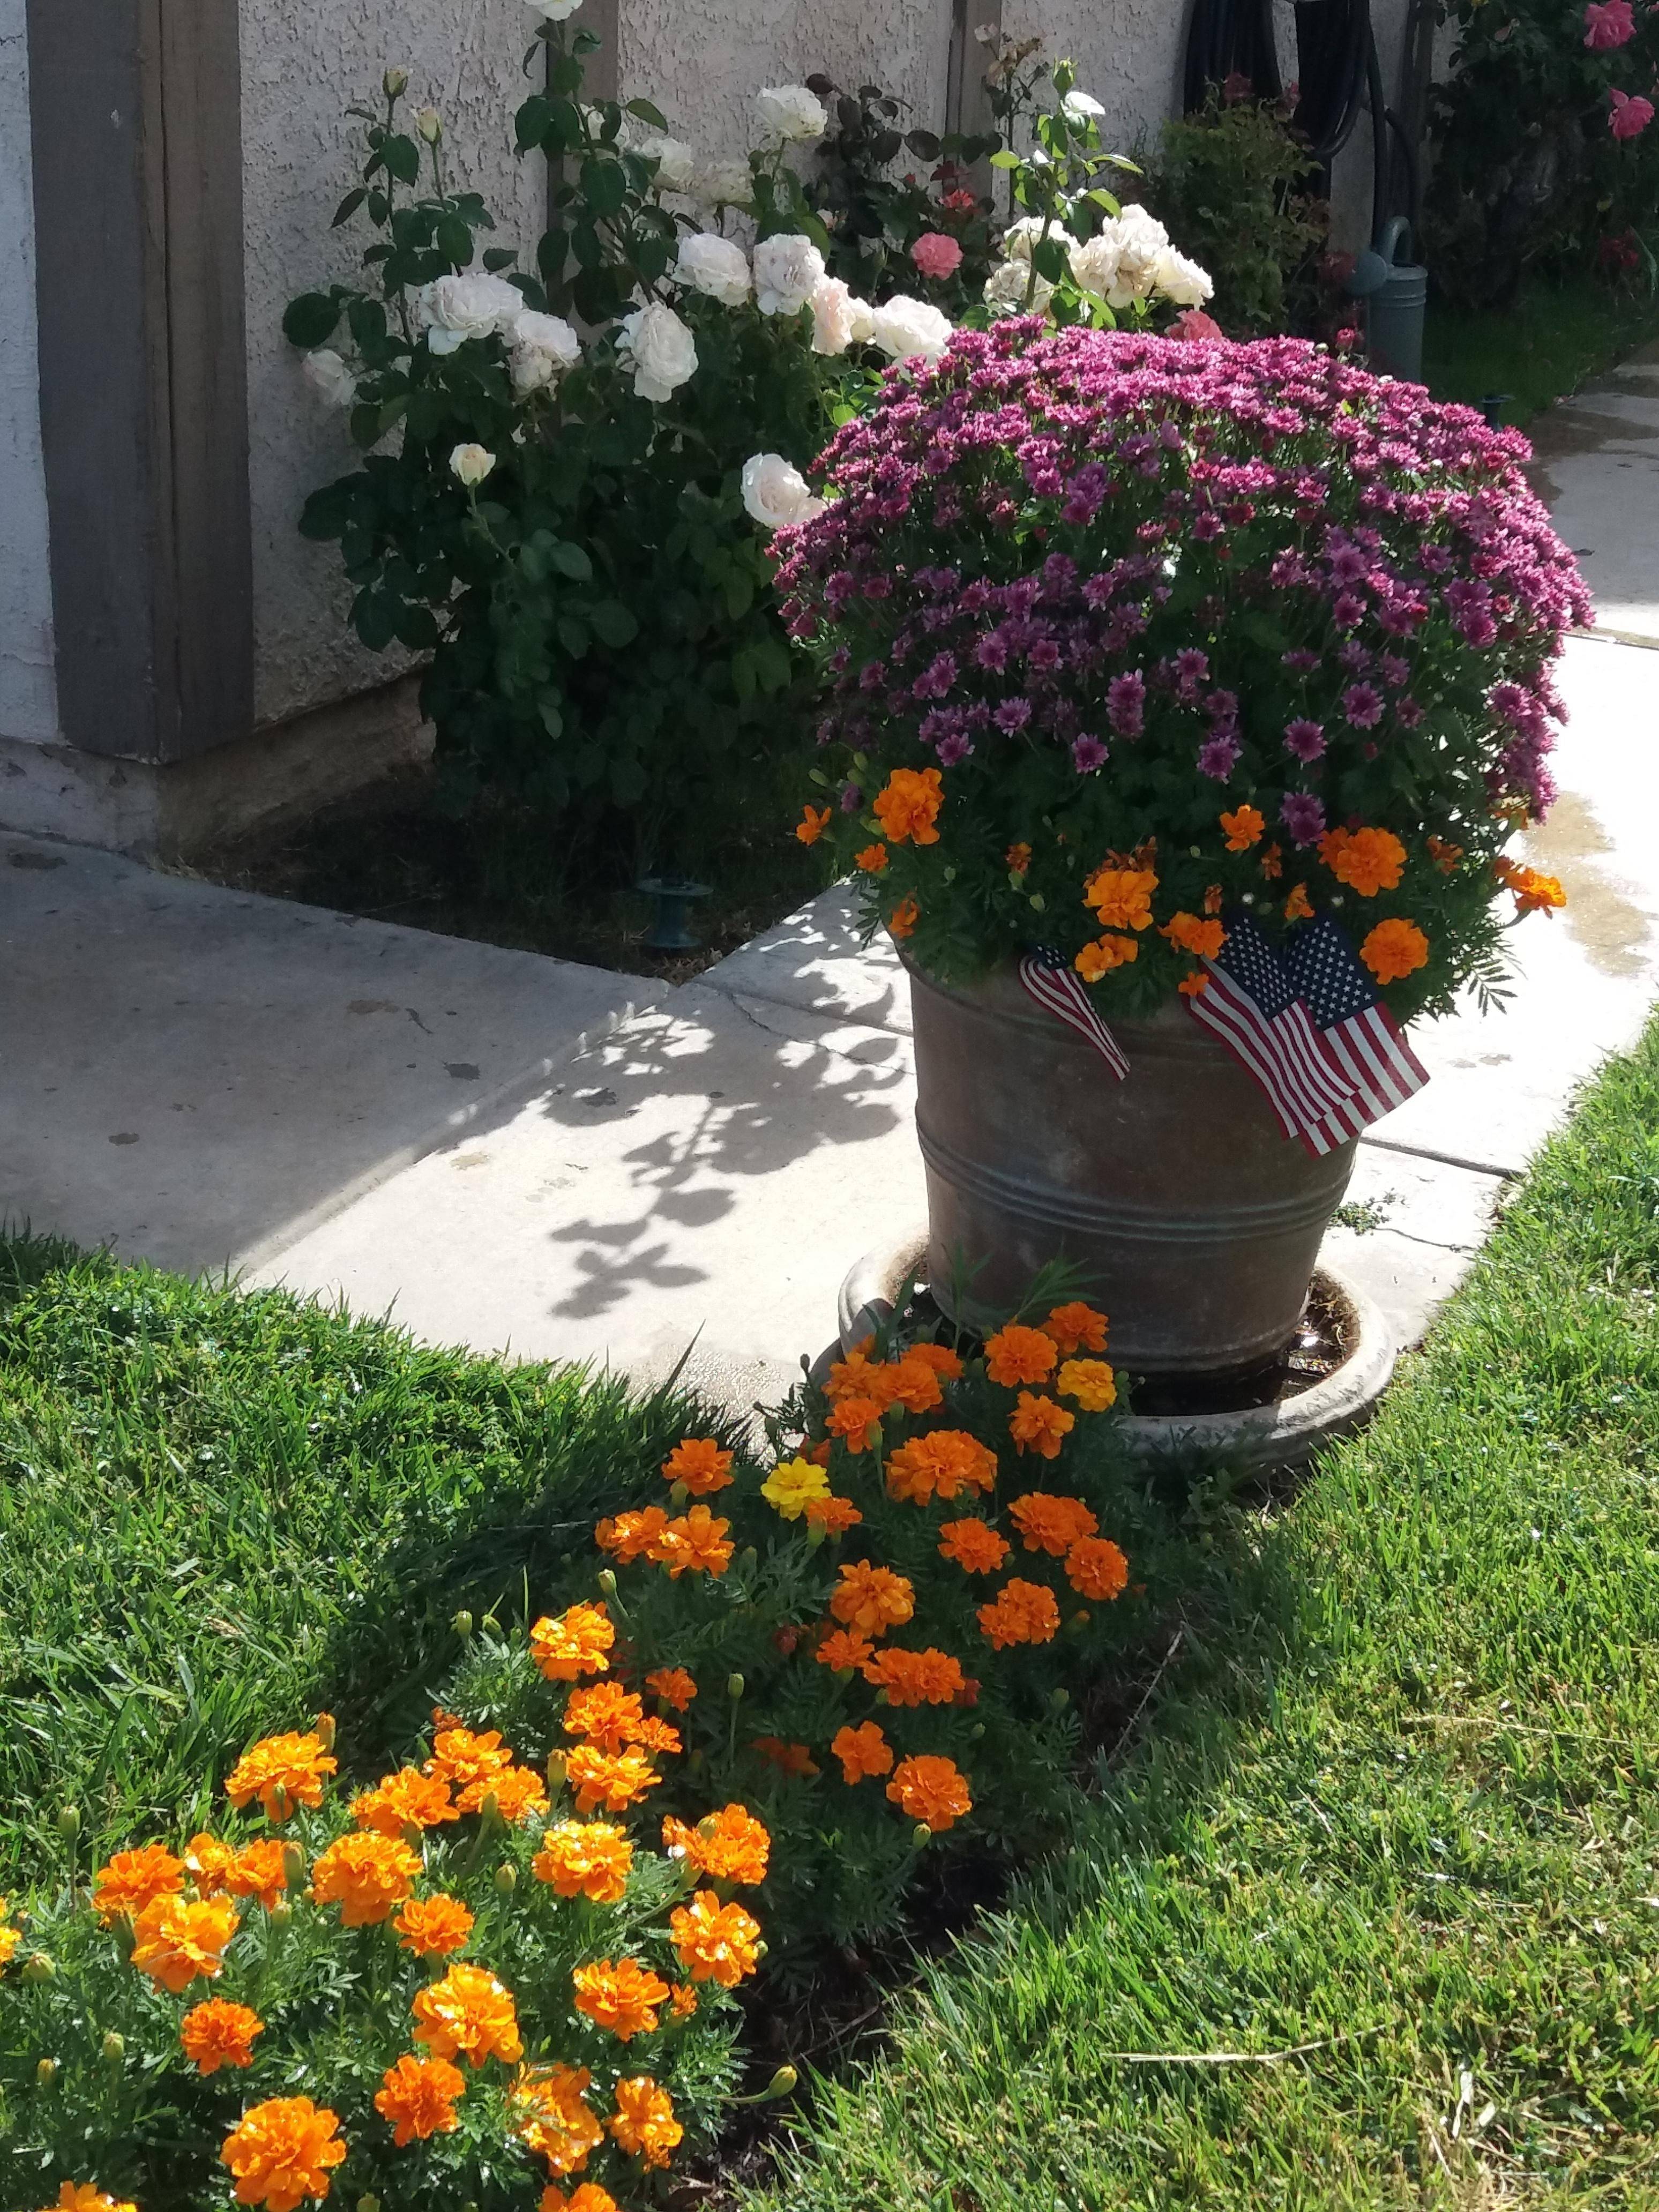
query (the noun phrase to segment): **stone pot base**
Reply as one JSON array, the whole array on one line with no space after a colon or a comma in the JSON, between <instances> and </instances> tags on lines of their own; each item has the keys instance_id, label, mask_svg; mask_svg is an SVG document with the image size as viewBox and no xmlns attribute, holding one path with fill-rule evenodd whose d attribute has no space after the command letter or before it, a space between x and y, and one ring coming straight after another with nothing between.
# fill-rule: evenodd
<instances>
[{"instance_id":1,"label":"stone pot base","mask_svg":"<svg viewBox=\"0 0 1659 2212\"><path fill-rule=\"evenodd\" d=\"M1125 1416L1121 1427L1131 1453L1139 1460L1224 1459L1234 1467L1293 1468L1305 1462L1320 1444L1359 1427L1369 1418L1392 1376L1397 1352L1383 1316L1362 1290L1330 1267L1321 1267L1316 1277L1328 1299L1347 1312L1353 1349L1340 1366L1304 1392L1270 1405L1176 1418ZM906 1281L926 1272L928 1246L927 1228L921 1224L866 1254L849 1271L840 1289L837 1343L819 1362L814 1376L825 1377L830 1362L890 1318Z\"/></svg>"}]
</instances>

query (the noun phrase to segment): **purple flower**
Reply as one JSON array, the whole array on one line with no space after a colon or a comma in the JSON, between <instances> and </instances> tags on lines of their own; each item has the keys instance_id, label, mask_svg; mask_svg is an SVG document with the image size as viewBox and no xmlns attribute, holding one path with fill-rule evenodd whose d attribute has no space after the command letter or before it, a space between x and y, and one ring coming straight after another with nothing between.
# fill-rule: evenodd
<instances>
[{"instance_id":1,"label":"purple flower","mask_svg":"<svg viewBox=\"0 0 1659 2212\"><path fill-rule=\"evenodd\" d=\"M1411 672L1409 664L1395 654L1383 653L1379 657L1378 668L1385 682L1396 690L1401 688L1409 681Z\"/></svg>"},{"instance_id":2,"label":"purple flower","mask_svg":"<svg viewBox=\"0 0 1659 2212\"><path fill-rule=\"evenodd\" d=\"M936 748L936 755L941 765L948 768L957 764L974 751L973 743L966 734L958 732L940 739Z\"/></svg>"},{"instance_id":3,"label":"purple flower","mask_svg":"<svg viewBox=\"0 0 1659 2212\"><path fill-rule=\"evenodd\" d=\"M1023 697L1012 697L1004 701L995 709L994 719L998 727L1009 734L1016 733L1025 727L1030 720L1032 710L1030 701Z\"/></svg>"},{"instance_id":4,"label":"purple flower","mask_svg":"<svg viewBox=\"0 0 1659 2212\"><path fill-rule=\"evenodd\" d=\"M1297 718L1285 726L1283 742L1286 750L1303 762L1310 762L1322 755L1327 747L1322 725L1308 718Z\"/></svg>"},{"instance_id":5,"label":"purple flower","mask_svg":"<svg viewBox=\"0 0 1659 2212\"><path fill-rule=\"evenodd\" d=\"M840 797L841 810L843 813L856 814L863 805L863 794L860 786L850 782L844 786Z\"/></svg>"},{"instance_id":6,"label":"purple flower","mask_svg":"<svg viewBox=\"0 0 1659 2212\"><path fill-rule=\"evenodd\" d=\"M1360 622L1365 613L1365 602L1360 595L1352 592L1345 592L1338 596L1333 606L1333 618L1338 627L1346 629L1353 628Z\"/></svg>"},{"instance_id":7,"label":"purple flower","mask_svg":"<svg viewBox=\"0 0 1659 2212\"><path fill-rule=\"evenodd\" d=\"M1421 703L1413 697L1407 696L1397 701L1395 708L1395 718L1401 726L1408 730L1418 727L1424 720L1425 711Z\"/></svg>"},{"instance_id":8,"label":"purple flower","mask_svg":"<svg viewBox=\"0 0 1659 2212\"><path fill-rule=\"evenodd\" d=\"M1321 655L1316 651L1305 648L1298 648L1285 652L1281 657L1282 664L1297 673L1306 674L1313 672L1321 665Z\"/></svg>"},{"instance_id":9,"label":"purple flower","mask_svg":"<svg viewBox=\"0 0 1659 2212\"><path fill-rule=\"evenodd\" d=\"M1073 767L1079 775L1091 773L1103 765L1108 758L1108 748L1101 740L1091 735L1081 735L1073 741L1071 750Z\"/></svg>"},{"instance_id":10,"label":"purple flower","mask_svg":"<svg viewBox=\"0 0 1659 2212\"><path fill-rule=\"evenodd\" d=\"M1381 720L1384 705L1382 696L1370 684L1355 684L1342 695L1341 705L1346 718L1352 726L1359 728L1375 727Z\"/></svg>"},{"instance_id":11,"label":"purple flower","mask_svg":"<svg viewBox=\"0 0 1659 2212\"><path fill-rule=\"evenodd\" d=\"M1144 676L1138 671L1126 672L1112 678L1108 689L1108 720L1113 733L1125 738L1136 738L1143 733L1146 686Z\"/></svg>"},{"instance_id":12,"label":"purple flower","mask_svg":"<svg viewBox=\"0 0 1659 2212\"><path fill-rule=\"evenodd\" d=\"M1288 793L1281 805L1280 818L1293 842L1299 847L1310 845L1325 832L1326 819L1323 804L1316 797L1307 793Z\"/></svg>"},{"instance_id":13,"label":"purple flower","mask_svg":"<svg viewBox=\"0 0 1659 2212\"><path fill-rule=\"evenodd\" d=\"M1200 748L1197 757L1197 765L1200 773L1218 781L1225 781L1231 775L1242 750L1239 740L1230 733L1212 737Z\"/></svg>"}]
</instances>

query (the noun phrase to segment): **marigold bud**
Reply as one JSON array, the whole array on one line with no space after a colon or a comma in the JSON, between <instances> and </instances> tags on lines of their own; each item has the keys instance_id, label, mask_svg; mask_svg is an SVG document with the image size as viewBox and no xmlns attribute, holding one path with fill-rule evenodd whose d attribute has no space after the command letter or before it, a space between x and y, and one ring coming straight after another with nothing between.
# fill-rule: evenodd
<instances>
[{"instance_id":1,"label":"marigold bud","mask_svg":"<svg viewBox=\"0 0 1659 2212\"><path fill-rule=\"evenodd\" d=\"M269 1910L268 1917L270 1923L278 1928L286 1928L291 1922L293 1916L292 1905L286 1897L279 1897Z\"/></svg>"},{"instance_id":2,"label":"marigold bud","mask_svg":"<svg viewBox=\"0 0 1659 2212\"><path fill-rule=\"evenodd\" d=\"M735 1672L728 1677L726 1686L728 1697L734 1700L741 1699L745 1692L745 1680L743 1674Z\"/></svg>"},{"instance_id":3,"label":"marigold bud","mask_svg":"<svg viewBox=\"0 0 1659 2212\"><path fill-rule=\"evenodd\" d=\"M56 1817L56 1825L59 1834L67 1839L73 1840L79 1833L82 1823L78 1808L72 1804L65 1804L60 1808Z\"/></svg>"},{"instance_id":4,"label":"marigold bud","mask_svg":"<svg viewBox=\"0 0 1659 2212\"><path fill-rule=\"evenodd\" d=\"M383 92L389 100L399 99L407 89L409 80L409 70L400 68L388 68L383 77Z\"/></svg>"},{"instance_id":5,"label":"marigold bud","mask_svg":"<svg viewBox=\"0 0 1659 2212\"><path fill-rule=\"evenodd\" d=\"M518 1885L517 1869L511 1863L504 1863L496 1869L494 1877L494 1885L497 1892L503 1895L510 1895L515 1891Z\"/></svg>"},{"instance_id":6,"label":"marigold bud","mask_svg":"<svg viewBox=\"0 0 1659 2212\"><path fill-rule=\"evenodd\" d=\"M617 1588L617 1577L614 1571L608 1567L600 1571L597 1578L600 1589L608 1596L614 1595Z\"/></svg>"},{"instance_id":7,"label":"marigold bud","mask_svg":"<svg viewBox=\"0 0 1659 2212\"><path fill-rule=\"evenodd\" d=\"M21 1970L23 1979L32 1985L43 1985L55 1978L56 1970L55 1963L49 1954L43 1952L37 1952L31 1954L25 1961Z\"/></svg>"},{"instance_id":8,"label":"marigold bud","mask_svg":"<svg viewBox=\"0 0 1659 2212\"><path fill-rule=\"evenodd\" d=\"M481 1821L487 1826L501 1820L498 1794L492 1789L485 1792L479 1808Z\"/></svg>"},{"instance_id":9,"label":"marigold bud","mask_svg":"<svg viewBox=\"0 0 1659 2212\"><path fill-rule=\"evenodd\" d=\"M336 1719L331 1713L325 1711L317 1715L313 1731L326 1753L333 1750L336 1740Z\"/></svg>"},{"instance_id":10,"label":"marigold bud","mask_svg":"<svg viewBox=\"0 0 1659 2212\"><path fill-rule=\"evenodd\" d=\"M125 2063L125 2038L114 2030L105 2033L100 2048L100 2056L103 2063L112 2068L120 2068Z\"/></svg>"},{"instance_id":11,"label":"marigold bud","mask_svg":"<svg viewBox=\"0 0 1659 2212\"><path fill-rule=\"evenodd\" d=\"M1069 1702L1069 1692L1062 1686L1057 1686L1050 1694L1050 1705L1057 1711L1064 1709Z\"/></svg>"},{"instance_id":12,"label":"marigold bud","mask_svg":"<svg viewBox=\"0 0 1659 2212\"><path fill-rule=\"evenodd\" d=\"M913 1844L919 1849L925 1847L932 1839L933 1832L927 1824L918 1822L913 1832Z\"/></svg>"},{"instance_id":13,"label":"marigold bud","mask_svg":"<svg viewBox=\"0 0 1659 2212\"><path fill-rule=\"evenodd\" d=\"M567 1755L556 1748L548 1753L545 1763L545 1771L550 1792L556 1795L564 1788L567 1773Z\"/></svg>"},{"instance_id":14,"label":"marigold bud","mask_svg":"<svg viewBox=\"0 0 1659 2212\"><path fill-rule=\"evenodd\" d=\"M684 1505L690 1495L688 1487L683 1480L678 1480L671 1486L670 1495L672 1502L677 1506Z\"/></svg>"},{"instance_id":15,"label":"marigold bud","mask_svg":"<svg viewBox=\"0 0 1659 2212\"><path fill-rule=\"evenodd\" d=\"M474 1618L470 1610L463 1608L456 1612L452 1620L452 1627L456 1635L463 1639L470 1638L474 1630Z\"/></svg>"},{"instance_id":16,"label":"marigold bud","mask_svg":"<svg viewBox=\"0 0 1659 2212\"><path fill-rule=\"evenodd\" d=\"M806 1539L810 1548L817 1548L826 1540L827 1531L823 1521L812 1520L808 1522Z\"/></svg>"},{"instance_id":17,"label":"marigold bud","mask_svg":"<svg viewBox=\"0 0 1659 2212\"><path fill-rule=\"evenodd\" d=\"M1080 1632L1089 1626L1091 1617L1086 1609L1081 1609L1072 1616L1070 1624L1073 1630Z\"/></svg>"},{"instance_id":18,"label":"marigold bud","mask_svg":"<svg viewBox=\"0 0 1659 2212\"><path fill-rule=\"evenodd\" d=\"M419 110L415 118L416 128L421 138L429 145L436 145L443 136L441 119L435 107L428 106Z\"/></svg>"},{"instance_id":19,"label":"marigold bud","mask_svg":"<svg viewBox=\"0 0 1659 2212\"><path fill-rule=\"evenodd\" d=\"M303 1878L306 1866L306 1855L303 1846L295 1840L288 1840L283 1845L282 1853L284 1875L289 1887L297 1887Z\"/></svg>"},{"instance_id":20,"label":"marigold bud","mask_svg":"<svg viewBox=\"0 0 1659 2212\"><path fill-rule=\"evenodd\" d=\"M43 2087L50 2087L56 2078L58 2069L57 2059L47 2057L40 2059L37 2065L35 2075L37 2084Z\"/></svg>"},{"instance_id":21,"label":"marigold bud","mask_svg":"<svg viewBox=\"0 0 1659 2212\"><path fill-rule=\"evenodd\" d=\"M745 1547L738 1556L738 1563L747 1571L751 1571L758 1565L758 1553L757 1547L751 1545Z\"/></svg>"},{"instance_id":22,"label":"marigold bud","mask_svg":"<svg viewBox=\"0 0 1659 2212\"><path fill-rule=\"evenodd\" d=\"M777 2068L764 2094L767 2100L776 2100L789 2095L799 2084L799 2072L793 2065L786 2063Z\"/></svg>"}]
</instances>

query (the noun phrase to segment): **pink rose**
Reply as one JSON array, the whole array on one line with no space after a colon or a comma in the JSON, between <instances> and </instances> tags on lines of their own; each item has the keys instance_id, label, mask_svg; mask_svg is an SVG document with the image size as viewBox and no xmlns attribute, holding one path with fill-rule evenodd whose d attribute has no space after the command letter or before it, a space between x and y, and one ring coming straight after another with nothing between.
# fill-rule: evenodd
<instances>
[{"instance_id":1,"label":"pink rose","mask_svg":"<svg viewBox=\"0 0 1659 2212\"><path fill-rule=\"evenodd\" d=\"M1607 51L1625 46L1636 33L1632 0L1591 0L1585 10L1586 33L1583 44L1592 51Z\"/></svg>"},{"instance_id":2,"label":"pink rose","mask_svg":"<svg viewBox=\"0 0 1659 2212\"><path fill-rule=\"evenodd\" d=\"M911 249L910 257L918 271L926 278L946 280L956 273L963 259L963 248L957 240L945 234L928 232L917 238Z\"/></svg>"},{"instance_id":3,"label":"pink rose","mask_svg":"<svg viewBox=\"0 0 1659 2212\"><path fill-rule=\"evenodd\" d=\"M1608 91L1611 106L1610 124L1611 134L1617 142L1636 138L1653 120L1655 111L1652 102L1642 95L1630 96L1615 88Z\"/></svg>"},{"instance_id":4,"label":"pink rose","mask_svg":"<svg viewBox=\"0 0 1659 2212\"><path fill-rule=\"evenodd\" d=\"M1224 333L1218 324L1207 313L1198 308L1188 308L1177 316L1170 325L1169 335L1176 338L1189 341L1217 341L1224 339Z\"/></svg>"}]
</instances>

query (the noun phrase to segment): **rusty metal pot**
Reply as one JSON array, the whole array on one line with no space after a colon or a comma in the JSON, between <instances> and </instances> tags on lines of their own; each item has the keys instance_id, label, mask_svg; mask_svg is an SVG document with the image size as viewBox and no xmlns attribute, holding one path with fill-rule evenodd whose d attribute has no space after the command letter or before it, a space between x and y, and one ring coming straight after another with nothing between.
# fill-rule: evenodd
<instances>
[{"instance_id":1,"label":"rusty metal pot","mask_svg":"<svg viewBox=\"0 0 1659 2212\"><path fill-rule=\"evenodd\" d=\"M1290 1340L1303 1309L1322 1237L1350 1180L1352 1143L1317 1159L1285 1136L1256 1084L1179 1005L1146 1022L1113 1024L1131 1073L1120 1083L1089 1044L1030 1000L1010 970L969 987L947 989L910 968L918 1092L917 1124L930 1198L929 1283L944 1303L961 1267L976 1301L1014 1304L1042 1265L1062 1256L1089 1276L1091 1293L1112 1316L1111 1358L1131 1373L1224 1375L1271 1361Z\"/></svg>"}]
</instances>

